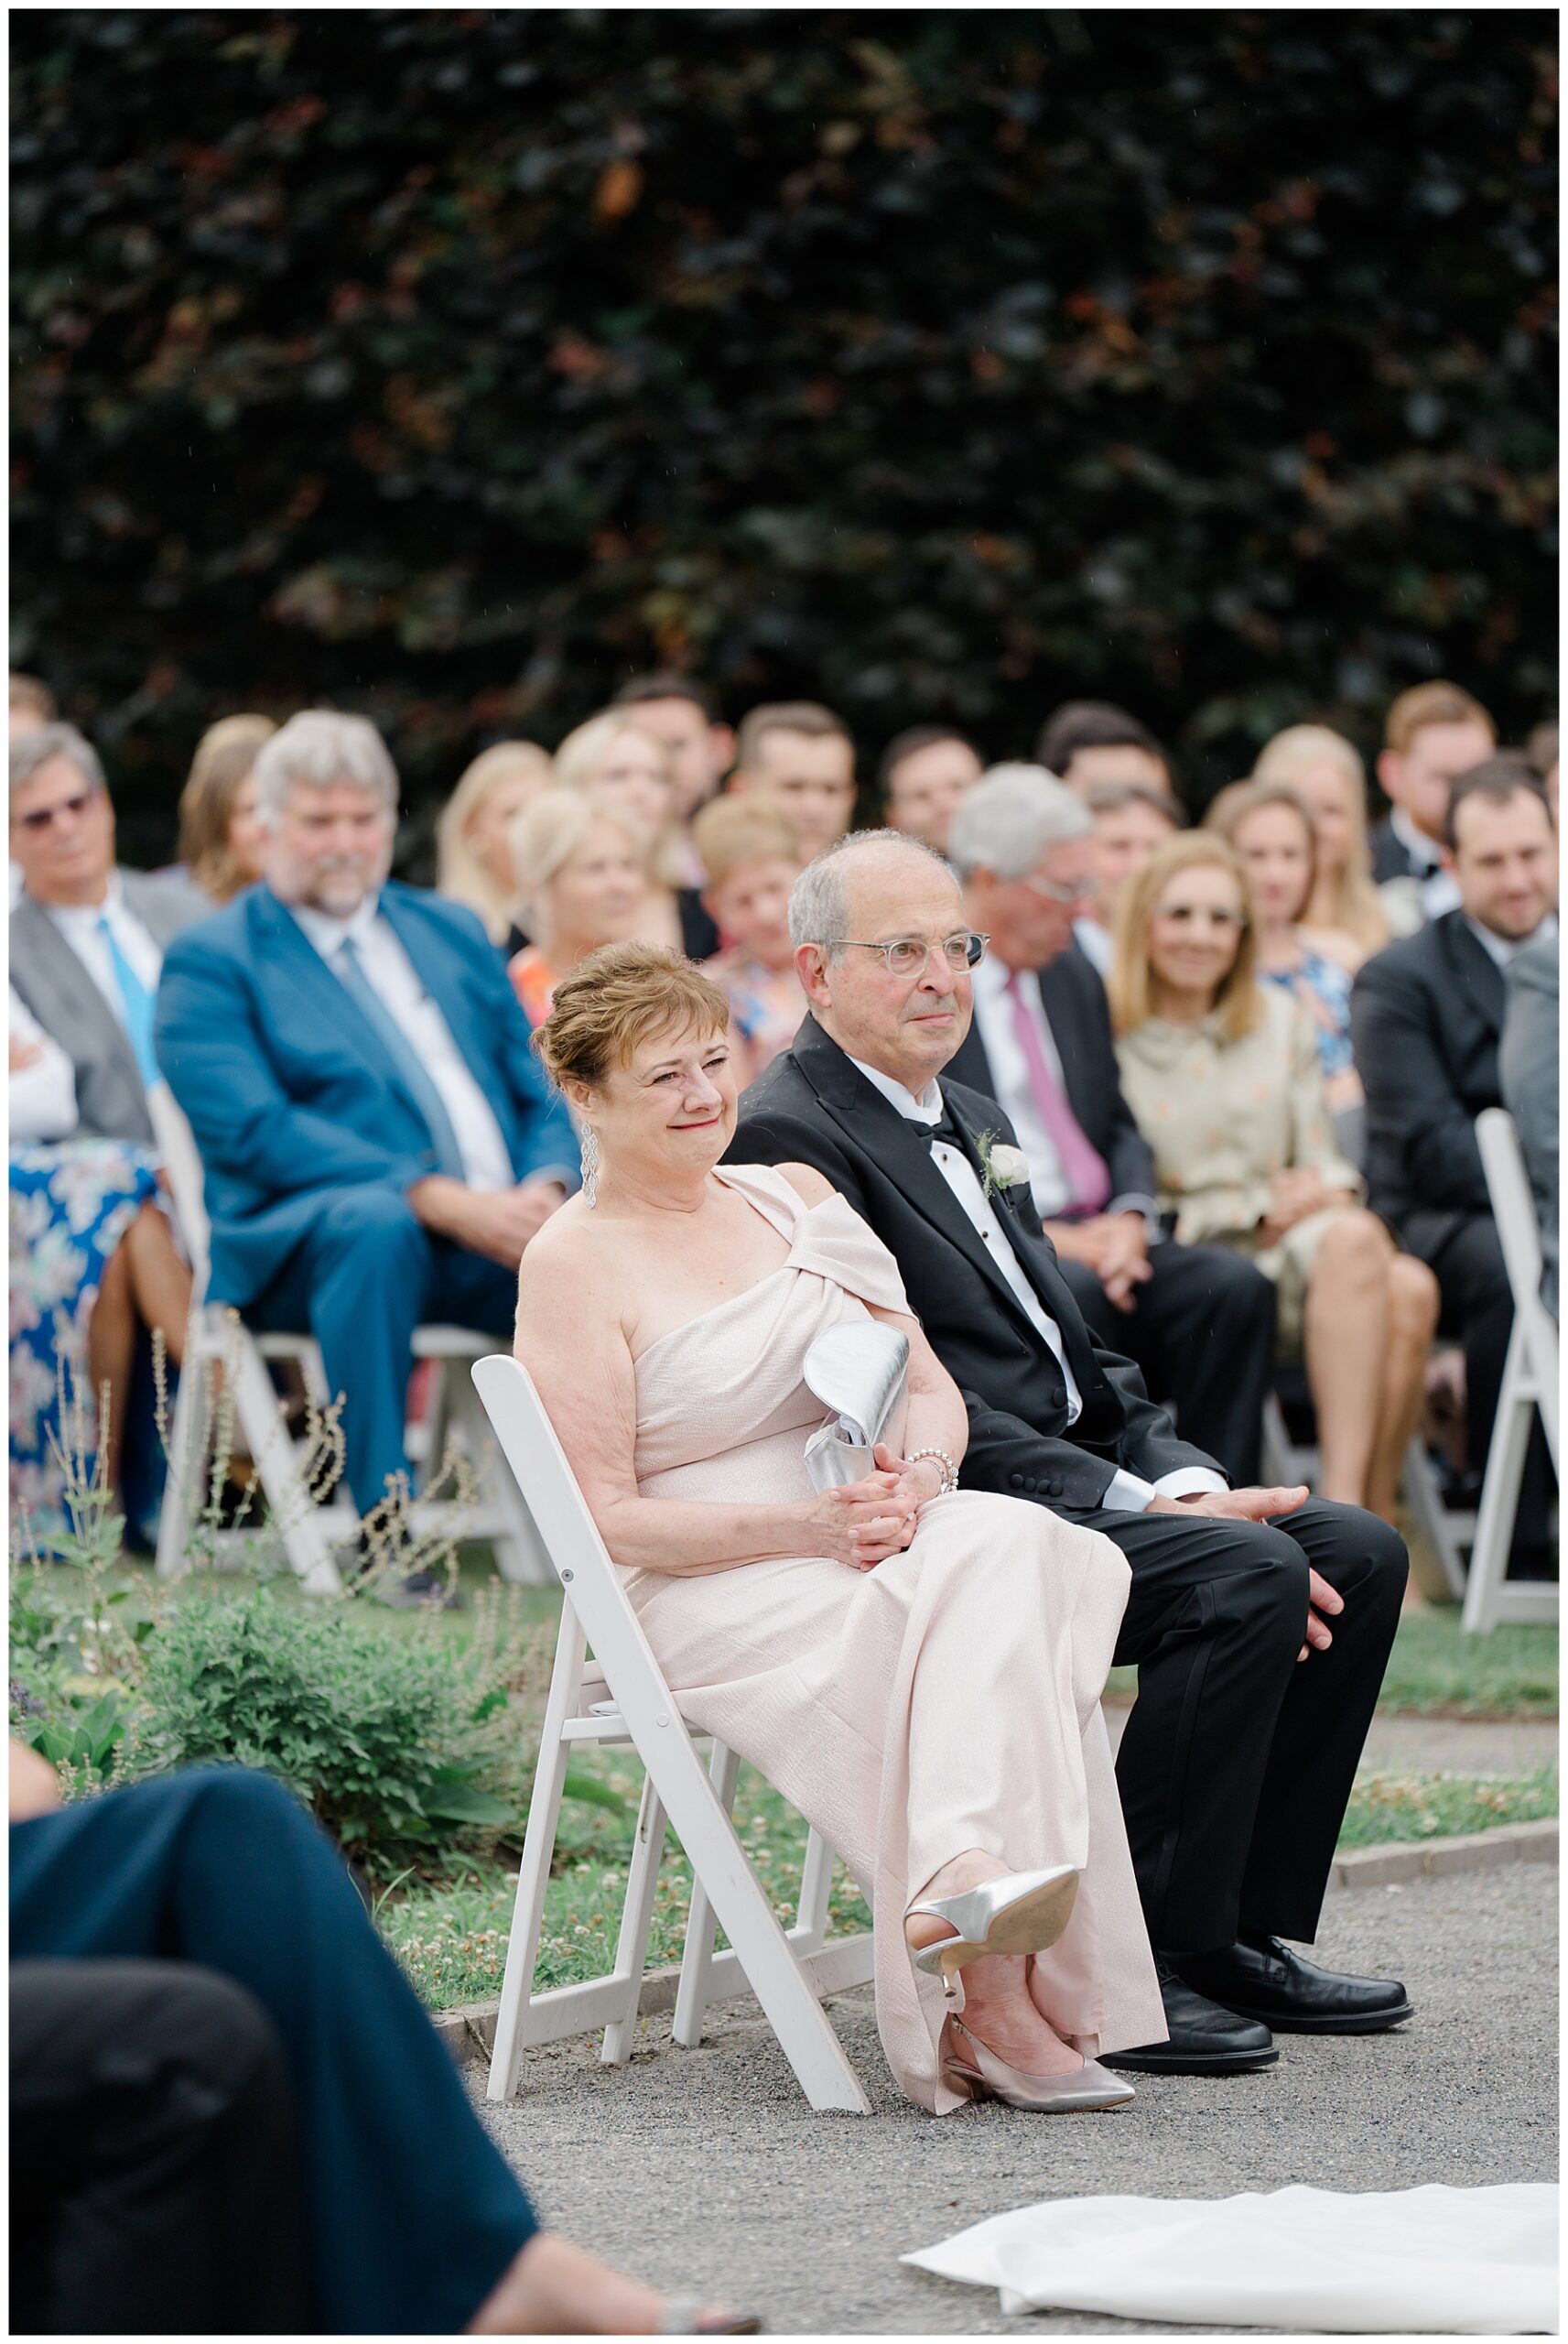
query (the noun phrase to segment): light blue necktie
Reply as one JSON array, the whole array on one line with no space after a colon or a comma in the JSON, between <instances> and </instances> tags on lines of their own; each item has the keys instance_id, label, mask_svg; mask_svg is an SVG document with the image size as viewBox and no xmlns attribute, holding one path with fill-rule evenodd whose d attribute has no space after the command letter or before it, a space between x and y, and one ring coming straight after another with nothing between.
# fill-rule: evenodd
<instances>
[{"instance_id":1,"label":"light blue necktie","mask_svg":"<svg viewBox=\"0 0 1568 2344\"><path fill-rule=\"evenodd\" d=\"M125 1028L144 1084L150 1087L162 1080L153 1045L155 990L149 989L124 956L106 913L99 917L97 928L106 945L124 1007Z\"/></svg>"},{"instance_id":2,"label":"light blue necktie","mask_svg":"<svg viewBox=\"0 0 1568 2344\"><path fill-rule=\"evenodd\" d=\"M467 1172L456 1135L438 1090L409 1041L366 976L352 939L345 939L331 965L338 979L378 1034L428 1128L440 1171L466 1182Z\"/></svg>"}]
</instances>

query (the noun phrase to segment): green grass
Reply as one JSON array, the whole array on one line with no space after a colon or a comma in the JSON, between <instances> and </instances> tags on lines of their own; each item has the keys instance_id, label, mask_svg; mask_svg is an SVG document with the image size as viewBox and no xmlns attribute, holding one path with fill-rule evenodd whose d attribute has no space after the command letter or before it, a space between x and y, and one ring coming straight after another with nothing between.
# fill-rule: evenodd
<instances>
[{"instance_id":1,"label":"green grass","mask_svg":"<svg viewBox=\"0 0 1568 2344\"><path fill-rule=\"evenodd\" d=\"M1560 1807L1557 1769L1552 1768L1515 1778L1473 1778L1445 1774L1409 1777L1373 1775L1361 1777L1354 1790L1339 1840L1341 1850L1475 1833L1500 1825L1557 1816Z\"/></svg>"}]
</instances>

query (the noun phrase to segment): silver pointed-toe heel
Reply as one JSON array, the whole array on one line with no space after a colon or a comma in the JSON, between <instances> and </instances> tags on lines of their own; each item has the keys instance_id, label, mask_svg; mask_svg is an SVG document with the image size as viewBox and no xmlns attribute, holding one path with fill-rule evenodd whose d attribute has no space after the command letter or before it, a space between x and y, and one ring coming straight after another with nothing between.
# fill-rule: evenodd
<instances>
[{"instance_id":1,"label":"silver pointed-toe heel","mask_svg":"<svg viewBox=\"0 0 1568 2344\"><path fill-rule=\"evenodd\" d=\"M1080 2068L1061 2075L1032 2076L1005 2063L957 2018L950 2016L949 2023L962 2038L976 2064L973 2067L951 2059L944 2061L944 2078L956 2089L965 2088L971 2098L990 2097L1022 2111L1062 2113L1107 2110L1126 2104L1136 2097L1134 2089L1092 2059L1086 2059Z\"/></svg>"},{"instance_id":2,"label":"silver pointed-toe heel","mask_svg":"<svg viewBox=\"0 0 1568 2344\"><path fill-rule=\"evenodd\" d=\"M911 1905L906 1915L929 1915L947 1923L957 1934L913 1951L916 1969L942 1977L947 2000L961 2006L957 1973L965 1963L981 1957L1031 1954L1043 1951L1058 1941L1073 1911L1079 1876L1076 1867L1063 1865L1030 1872L1006 1874L968 1891Z\"/></svg>"}]
</instances>

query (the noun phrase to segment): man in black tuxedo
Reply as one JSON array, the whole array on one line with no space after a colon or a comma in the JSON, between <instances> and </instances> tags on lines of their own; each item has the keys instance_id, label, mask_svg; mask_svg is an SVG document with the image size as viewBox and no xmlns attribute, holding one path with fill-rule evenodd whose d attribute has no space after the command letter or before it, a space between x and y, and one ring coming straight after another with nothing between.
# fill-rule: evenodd
<instances>
[{"instance_id":1,"label":"man in black tuxedo","mask_svg":"<svg viewBox=\"0 0 1568 2344\"><path fill-rule=\"evenodd\" d=\"M1385 745L1378 760L1378 778L1391 805L1390 814L1375 827L1370 839L1374 881L1386 890L1395 932L1400 935L1456 907L1457 895L1444 853L1444 824L1450 793L1457 777L1492 755L1497 733L1487 711L1458 686L1441 679L1412 687L1391 702L1385 722Z\"/></svg>"},{"instance_id":2,"label":"man in black tuxedo","mask_svg":"<svg viewBox=\"0 0 1568 2344\"><path fill-rule=\"evenodd\" d=\"M1505 754L1485 761L1454 783L1447 811L1448 863L1461 904L1366 963L1356 980L1351 1010L1356 1058L1367 1095L1367 1170L1370 1202L1413 1254L1430 1264L1440 1283L1445 1325L1465 1346L1470 1464L1478 1472L1486 1459L1512 1324L1513 1306L1474 1127L1481 1111L1502 1104L1498 1055L1507 998L1506 967L1529 940L1555 928L1556 842L1550 808L1525 760ZM1548 1463L1537 1427L1522 1486L1514 1542L1515 1571L1541 1577L1550 1568Z\"/></svg>"},{"instance_id":3,"label":"man in black tuxedo","mask_svg":"<svg viewBox=\"0 0 1568 2344\"><path fill-rule=\"evenodd\" d=\"M1164 1993L1169 2041L1117 2055L1120 2066L1209 2073L1263 2065L1276 2056L1270 2030L1375 2032L1410 2013L1402 1985L1321 1971L1278 1941L1310 1939L1396 1624L1407 1565L1399 1537L1375 1517L1286 1490L1227 1490L1222 1474L1147 1398L1136 1366L1095 1344L1043 1232L1009 1122L991 1100L936 1080L967 1032L976 948L950 866L917 843L887 832L854 836L807 866L790 901L798 973L813 1007L787 1052L744 1094L731 1161L813 1164L837 1185L897 1257L914 1310L965 1396L970 1423L965 1483L1032 1501L1112 1537L1131 1564L1132 1586L1117 1660L1140 1666L1140 1688L1117 1766L1129 1839Z\"/></svg>"},{"instance_id":4,"label":"man in black tuxedo","mask_svg":"<svg viewBox=\"0 0 1568 2344\"><path fill-rule=\"evenodd\" d=\"M1123 1097L1101 977L1074 941L1074 919L1087 912L1095 888L1093 819L1082 802L1043 767L998 766L966 795L951 825L946 852L963 883L969 927L989 936L988 953L972 973L973 1017L967 1036L946 1069L946 1076L1001 1105L1029 1159L1033 1197L1065 1280L1097 1343L1134 1359L1152 1396L1175 1411L1184 1437L1217 1460L1233 1483L1255 1482L1260 1470L1261 1411L1274 1344L1275 1288L1250 1260L1231 1247L1177 1245L1160 1227L1152 1156Z\"/></svg>"}]
</instances>

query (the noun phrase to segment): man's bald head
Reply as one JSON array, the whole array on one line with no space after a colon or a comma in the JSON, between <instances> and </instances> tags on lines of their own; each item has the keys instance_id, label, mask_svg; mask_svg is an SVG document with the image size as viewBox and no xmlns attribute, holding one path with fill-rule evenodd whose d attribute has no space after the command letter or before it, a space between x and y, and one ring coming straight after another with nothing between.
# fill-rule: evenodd
<instances>
[{"instance_id":1,"label":"man's bald head","mask_svg":"<svg viewBox=\"0 0 1568 2344\"><path fill-rule=\"evenodd\" d=\"M957 877L945 859L915 840L890 830L859 831L815 859L796 882L790 901L790 928L800 980L824 1028L850 1056L871 1064L918 1094L956 1052L968 1031L971 1009L969 969L949 965L954 939L968 937L968 922ZM924 967L900 974L881 947L925 946Z\"/></svg>"}]
</instances>

